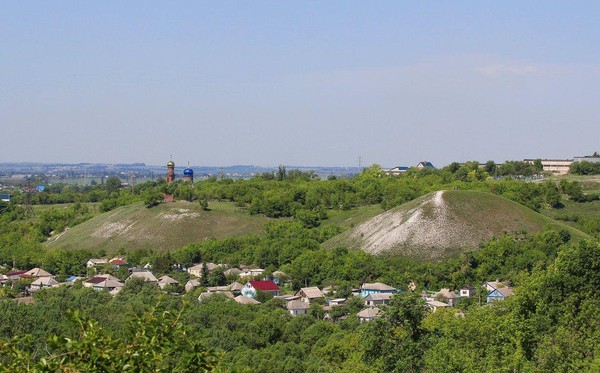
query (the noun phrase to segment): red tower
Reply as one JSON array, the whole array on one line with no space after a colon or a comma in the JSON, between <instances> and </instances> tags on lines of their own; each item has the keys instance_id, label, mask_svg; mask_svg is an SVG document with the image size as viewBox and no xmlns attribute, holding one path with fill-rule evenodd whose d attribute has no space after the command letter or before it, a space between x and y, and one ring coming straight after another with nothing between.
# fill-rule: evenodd
<instances>
[{"instance_id":1,"label":"red tower","mask_svg":"<svg viewBox=\"0 0 600 373\"><path fill-rule=\"evenodd\" d=\"M172 183L170 182L175 181L175 174L174 167L175 169L175 164L171 159L167 164L167 168L168 168L166 176L166 182L168 183Z\"/></svg>"}]
</instances>

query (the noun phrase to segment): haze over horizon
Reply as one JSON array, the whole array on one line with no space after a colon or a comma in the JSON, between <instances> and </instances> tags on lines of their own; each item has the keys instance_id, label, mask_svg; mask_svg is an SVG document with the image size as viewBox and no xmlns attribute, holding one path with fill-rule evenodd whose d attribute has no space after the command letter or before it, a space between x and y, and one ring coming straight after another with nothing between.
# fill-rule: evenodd
<instances>
[{"instance_id":1,"label":"haze over horizon","mask_svg":"<svg viewBox=\"0 0 600 373\"><path fill-rule=\"evenodd\" d=\"M600 38L600 2L520 2L486 3L459 1L445 3L351 2L251 2L107 2L96 3L66 1L42 3L4 2L0 16L0 127L3 133L0 162L126 163L141 162L160 166L172 156L178 164L209 165L257 165L356 166L361 155L363 165L410 166L426 159L440 166L455 161L520 160L526 158L569 158L600 151Z\"/></svg>"}]
</instances>

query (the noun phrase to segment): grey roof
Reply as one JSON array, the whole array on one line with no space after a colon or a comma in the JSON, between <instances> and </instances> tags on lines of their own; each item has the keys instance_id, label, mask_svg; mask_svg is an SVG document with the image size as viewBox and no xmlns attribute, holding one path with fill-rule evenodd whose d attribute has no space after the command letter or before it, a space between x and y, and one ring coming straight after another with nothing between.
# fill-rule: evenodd
<instances>
[{"instance_id":1,"label":"grey roof","mask_svg":"<svg viewBox=\"0 0 600 373\"><path fill-rule=\"evenodd\" d=\"M178 281L174 279L169 276L166 275L161 277L158 280L159 283L169 284L174 285L178 285L179 283Z\"/></svg>"},{"instance_id":2,"label":"grey roof","mask_svg":"<svg viewBox=\"0 0 600 373\"><path fill-rule=\"evenodd\" d=\"M514 294L513 289L509 287L505 287L503 288L497 288L496 290L501 293L504 297L513 296Z\"/></svg>"},{"instance_id":3,"label":"grey roof","mask_svg":"<svg viewBox=\"0 0 600 373\"><path fill-rule=\"evenodd\" d=\"M53 275L48 272L40 268L35 268L29 271L24 274L25 276L38 277L50 277Z\"/></svg>"},{"instance_id":4,"label":"grey roof","mask_svg":"<svg viewBox=\"0 0 600 373\"><path fill-rule=\"evenodd\" d=\"M41 277L31 283L31 286L54 286L60 284L55 279L51 277L45 276L46 277Z\"/></svg>"},{"instance_id":5,"label":"grey roof","mask_svg":"<svg viewBox=\"0 0 600 373\"><path fill-rule=\"evenodd\" d=\"M443 302L437 301L433 300L435 301L427 301L426 304L427 305L434 308L441 307L450 307L448 304Z\"/></svg>"},{"instance_id":6,"label":"grey roof","mask_svg":"<svg viewBox=\"0 0 600 373\"><path fill-rule=\"evenodd\" d=\"M380 309L376 307L372 307L361 311L356 315L360 318L374 318L378 316L380 312Z\"/></svg>"},{"instance_id":7,"label":"grey roof","mask_svg":"<svg viewBox=\"0 0 600 373\"><path fill-rule=\"evenodd\" d=\"M446 288L442 288L439 292L434 295L435 296L440 296L447 299L453 299L460 298L460 296Z\"/></svg>"},{"instance_id":8,"label":"grey roof","mask_svg":"<svg viewBox=\"0 0 600 373\"><path fill-rule=\"evenodd\" d=\"M158 282L158 280L155 275L151 272L147 271L141 271L137 272L133 272L127 280L128 280L132 278L141 278L149 282Z\"/></svg>"},{"instance_id":9,"label":"grey roof","mask_svg":"<svg viewBox=\"0 0 600 373\"><path fill-rule=\"evenodd\" d=\"M226 296L228 298L233 299L234 297L232 293L228 291L218 292L214 292L206 291L208 292L204 292L199 295L198 300L200 301L216 294L222 294Z\"/></svg>"},{"instance_id":10,"label":"grey roof","mask_svg":"<svg viewBox=\"0 0 600 373\"><path fill-rule=\"evenodd\" d=\"M310 305L304 302L296 300L292 300L288 302L286 307L287 307L288 310L305 310L310 308Z\"/></svg>"},{"instance_id":11,"label":"grey roof","mask_svg":"<svg viewBox=\"0 0 600 373\"><path fill-rule=\"evenodd\" d=\"M240 269L236 268L231 268L224 271L224 275L227 276L235 275L236 276L243 272Z\"/></svg>"},{"instance_id":12,"label":"grey roof","mask_svg":"<svg viewBox=\"0 0 600 373\"><path fill-rule=\"evenodd\" d=\"M318 287L309 287L305 288L301 288L296 294L296 295L300 295L300 293L302 293L307 297L310 299L321 298L325 297L324 296L324 295Z\"/></svg>"},{"instance_id":13,"label":"grey roof","mask_svg":"<svg viewBox=\"0 0 600 373\"><path fill-rule=\"evenodd\" d=\"M364 298L366 302L367 301L386 301L391 299L394 294L388 293L371 293Z\"/></svg>"},{"instance_id":14,"label":"grey roof","mask_svg":"<svg viewBox=\"0 0 600 373\"><path fill-rule=\"evenodd\" d=\"M260 302L250 297L242 295L240 295L236 297L235 296L234 300L239 303L242 304L260 304Z\"/></svg>"},{"instance_id":15,"label":"grey roof","mask_svg":"<svg viewBox=\"0 0 600 373\"><path fill-rule=\"evenodd\" d=\"M368 290L389 291L393 291L397 290L393 287L383 283L365 283L361 286L361 290L363 289Z\"/></svg>"},{"instance_id":16,"label":"grey roof","mask_svg":"<svg viewBox=\"0 0 600 373\"><path fill-rule=\"evenodd\" d=\"M187 282L184 287L185 287L186 292L188 292L194 288L200 286L200 284L198 280L196 279L192 279Z\"/></svg>"},{"instance_id":17,"label":"grey roof","mask_svg":"<svg viewBox=\"0 0 600 373\"><path fill-rule=\"evenodd\" d=\"M228 286L230 291L239 291L243 289L243 285L238 282L235 281Z\"/></svg>"}]
</instances>

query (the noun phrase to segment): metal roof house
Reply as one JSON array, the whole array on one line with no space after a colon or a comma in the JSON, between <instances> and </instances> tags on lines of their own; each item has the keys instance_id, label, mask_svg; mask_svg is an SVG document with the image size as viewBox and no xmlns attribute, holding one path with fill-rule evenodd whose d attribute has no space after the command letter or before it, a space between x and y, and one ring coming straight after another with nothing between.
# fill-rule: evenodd
<instances>
[{"instance_id":1,"label":"metal roof house","mask_svg":"<svg viewBox=\"0 0 600 373\"><path fill-rule=\"evenodd\" d=\"M418 169L435 169L434 165L431 162L427 161L423 161L418 163L416 167Z\"/></svg>"}]
</instances>

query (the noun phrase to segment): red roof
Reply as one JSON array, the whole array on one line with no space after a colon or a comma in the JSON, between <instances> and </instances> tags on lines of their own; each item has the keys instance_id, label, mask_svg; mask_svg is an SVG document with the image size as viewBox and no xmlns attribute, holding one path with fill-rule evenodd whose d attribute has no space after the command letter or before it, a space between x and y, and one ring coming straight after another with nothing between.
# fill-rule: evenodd
<instances>
[{"instance_id":1,"label":"red roof","mask_svg":"<svg viewBox=\"0 0 600 373\"><path fill-rule=\"evenodd\" d=\"M85 282L88 282L86 283L96 284L100 283L106 280L108 278L104 277L97 276L92 278Z\"/></svg>"},{"instance_id":2,"label":"red roof","mask_svg":"<svg viewBox=\"0 0 600 373\"><path fill-rule=\"evenodd\" d=\"M266 281L249 281L252 287L253 287L257 290L264 291L279 291L280 289L273 281L269 280L264 280Z\"/></svg>"},{"instance_id":3,"label":"red roof","mask_svg":"<svg viewBox=\"0 0 600 373\"><path fill-rule=\"evenodd\" d=\"M28 272L28 270L17 270L19 271L15 271L6 273L5 274L6 277L15 276L19 276L24 274ZM24 275L23 277L25 277Z\"/></svg>"},{"instance_id":4,"label":"red roof","mask_svg":"<svg viewBox=\"0 0 600 373\"><path fill-rule=\"evenodd\" d=\"M125 265L129 264L125 261L120 259L116 259L112 260L108 263L115 265Z\"/></svg>"}]
</instances>

